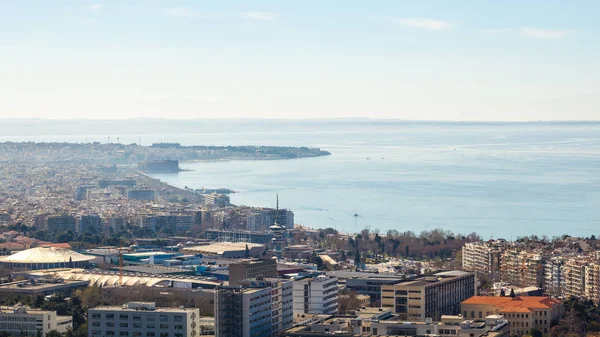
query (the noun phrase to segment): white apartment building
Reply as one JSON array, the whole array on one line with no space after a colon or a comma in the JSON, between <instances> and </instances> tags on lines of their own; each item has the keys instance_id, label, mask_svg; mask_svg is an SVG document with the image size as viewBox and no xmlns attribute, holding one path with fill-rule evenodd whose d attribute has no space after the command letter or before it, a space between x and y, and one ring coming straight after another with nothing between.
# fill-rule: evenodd
<instances>
[{"instance_id":1,"label":"white apartment building","mask_svg":"<svg viewBox=\"0 0 600 337\"><path fill-rule=\"evenodd\" d=\"M339 294L337 277L321 275L314 277L299 278L294 280L293 293L293 309L294 313L325 314L335 314L338 310L338 298Z\"/></svg>"},{"instance_id":2,"label":"white apartment building","mask_svg":"<svg viewBox=\"0 0 600 337\"><path fill-rule=\"evenodd\" d=\"M205 194L204 197L204 202L206 206L210 206L225 207L230 205L230 197L226 195L222 194L214 193L210 193L212 194Z\"/></svg>"},{"instance_id":3,"label":"white apartment building","mask_svg":"<svg viewBox=\"0 0 600 337\"><path fill-rule=\"evenodd\" d=\"M462 258L463 270L474 272L478 275L482 274L491 276L494 281L497 277L500 270L500 259L502 248L499 244L484 242L471 242L465 244L462 249Z\"/></svg>"},{"instance_id":4,"label":"white apartment building","mask_svg":"<svg viewBox=\"0 0 600 337\"><path fill-rule=\"evenodd\" d=\"M274 337L282 330L292 327L293 323L293 282L289 280L272 279L264 280L248 280L240 282L240 286L220 287L215 294L215 335L219 337Z\"/></svg>"},{"instance_id":5,"label":"white apartment building","mask_svg":"<svg viewBox=\"0 0 600 337\"><path fill-rule=\"evenodd\" d=\"M94 337L193 337L199 335L199 309L187 308L157 308L154 302L130 302L122 306L101 306L88 310L88 337Z\"/></svg>"},{"instance_id":6,"label":"white apartment building","mask_svg":"<svg viewBox=\"0 0 600 337\"><path fill-rule=\"evenodd\" d=\"M58 316L56 311L49 311L33 309L29 309L24 307L0 307L0 331L5 332L12 336L37 336L39 331L43 337L50 331L55 330L60 333L66 333L68 329L72 329L72 316Z\"/></svg>"},{"instance_id":7,"label":"white apartment building","mask_svg":"<svg viewBox=\"0 0 600 337\"><path fill-rule=\"evenodd\" d=\"M545 277L544 283L546 290L550 295L555 296L562 296L562 290L564 286L564 281L562 277L562 272L563 264L564 260L562 256L554 256L545 261L544 267Z\"/></svg>"}]
</instances>

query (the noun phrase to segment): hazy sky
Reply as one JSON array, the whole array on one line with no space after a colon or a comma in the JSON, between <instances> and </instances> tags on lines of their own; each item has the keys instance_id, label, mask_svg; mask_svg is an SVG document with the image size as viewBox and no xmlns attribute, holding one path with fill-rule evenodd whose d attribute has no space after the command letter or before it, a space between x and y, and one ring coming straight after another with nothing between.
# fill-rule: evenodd
<instances>
[{"instance_id":1,"label":"hazy sky","mask_svg":"<svg viewBox=\"0 0 600 337\"><path fill-rule=\"evenodd\" d=\"M137 117L204 118L255 117L274 118L359 117L440 120L570 120L600 119L600 1L481 1L399 1L341 1L199 1L20 1L0 0L0 117L79 118L128 118Z\"/></svg>"}]
</instances>

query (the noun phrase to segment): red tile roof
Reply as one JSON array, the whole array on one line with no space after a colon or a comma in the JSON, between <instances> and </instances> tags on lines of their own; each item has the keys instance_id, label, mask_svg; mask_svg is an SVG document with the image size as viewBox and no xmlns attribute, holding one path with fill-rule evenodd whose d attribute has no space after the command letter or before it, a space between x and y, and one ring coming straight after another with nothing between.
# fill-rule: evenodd
<instances>
[{"instance_id":1,"label":"red tile roof","mask_svg":"<svg viewBox=\"0 0 600 337\"><path fill-rule=\"evenodd\" d=\"M474 296L462 302L463 304L486 305L493 305L498 307L498 311L503 312L529 312L533 309L549 309L562 302L559 300L544 296L521 296L513 298L508 296L503 297Z\"/></svg>"}]
</instances>

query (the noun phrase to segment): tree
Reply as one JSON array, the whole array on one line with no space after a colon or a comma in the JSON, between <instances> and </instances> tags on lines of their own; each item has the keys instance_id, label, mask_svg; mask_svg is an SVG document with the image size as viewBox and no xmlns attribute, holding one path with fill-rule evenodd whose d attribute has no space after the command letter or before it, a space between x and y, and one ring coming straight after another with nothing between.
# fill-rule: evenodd
<instances>
[{"instance_id":1,"label":"tree","mask_svg":"<svg viewBox=\"0 0 600 337\"><path fill-rule=\"evenodd\" d=\"M511 288L510 296L511 298L515 298L516 296L514 291L515 290Z\"/></svg>"},{"instance_id":2,"label":"tree","mask_svg":"<svg viewBox=\"0 0 600 337\"><path fill-rule=\"evenodd\" d=\"M505 291L504 289L501 289L500 295L501 297L505 297L506 296Z\"/></svg>"},{"instance_id":3,"label":"tree","mask_svg":"<svg viewBox=\"0 0 600 337\"><path fill-rule=\"evenodd\" d=\"M60 333L56 330L49 330L51 331L47 332L45 337L62 337Z\"/></svg>"},{"instance_id":4,"label":"tree","mask_svg":"<svg viewBox=\"0 0 600 337\"><path fill-rule=\"evenodd\" d=\"M532 337L543 337L543 332L538 329L533 328L533 329L530 330L529 335Z\"/></svg>"}]
</instances>

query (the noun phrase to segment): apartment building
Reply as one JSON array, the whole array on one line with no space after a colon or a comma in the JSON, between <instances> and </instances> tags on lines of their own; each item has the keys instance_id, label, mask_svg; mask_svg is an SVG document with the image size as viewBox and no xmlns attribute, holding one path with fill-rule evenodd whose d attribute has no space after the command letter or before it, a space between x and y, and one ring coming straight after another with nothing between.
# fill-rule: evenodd
<instances>
[{"instance_id":1,"label":"apartment building","mask_svg":"<svg viewBox=\"0 0 600 337\"><path fill-rule=\"evenodd\" d=\"M293 284L291 280L273 279L264 280L247 280L240 282L240 286L225 286L217 288L215 295L215 336L220 337L275 337L280 331L290 328L293 324Z\"/></svg>"},{"instance_id":2,"label":"apartment building","mask_svg":"<svg viewBox=\"0 0 600 337\"><path fill-rule=\"evenodd\" d=\"M562 277L562 272L563 264L564 260L562 256L553 256L545 261L544 266L545 279L544 281L545 289L548 294L552 296L558 297L563 295L564 281Z\"/></svg>"},{"instance_id":3,"label":"apartment building","mask_svg":"<svg viewBox=\"0 0 600 337\"><path fill-rule=\"evenodd\" d=\"M293 309L294 313L323 314L335 314L338 310L338 300L339 296L338 281L337 277L325 275L313 275L315 276L300 277L293 280Z\"/></svg>"},{"instance_id":4,"label":"apartment building","mask_svg":"<svg viewBox=\"0 0 600 337\"><path fill-rule=\"evenodd\" d=\"M230 205L230 198L228 195L215 193L211 193L209 194L205 194L204 197L204 204L207 206L225 207Z\"/></svg>"},{"instance_id":5,"label":"apartment building","mask_svg":"<svg viewBox=\"0 0 600 337\"><path fill-rule=\"evenodd\" d=\"M75 217L65 214L60 215L52 216L47 217L46 222L46 230L52 232L72 231L73 233L77 233L77 228L76 221Z\"/></svg>"},{"instance_id":6,"label":"apartment building","mask_svg":"<svg viewBox=\"0 0 600 337\"><path fill-rule=\"evenodd\" d=\"M588 263L585 269L585 288L584 292L587 299L591 300L596 304L600 303L600 262L596 261Z\"/></svg>"},{"instance_id":7,"label":"apartment building","mask_svg":"<svg viewBox=\"0 0 600 337\"><path fill-rule=\"evenodd\" d=\"M262 259L264 260L243 261L245 262L230 264L229 267L229 285L232 286L238 285L242 280L259 277L266 278L278 277L277 266L276 260L270 259Z\"/></svg>"},{"instance_id":8,"label":"apartment building","mask_svg":"<svg viewBox=\"0 0 600 337\"><path fill-rule=\"evenodd\" d=\"M102 233L102 221L101 217L97 214L89 214L87 215L82 215L79 220L79 232L82 233L91 232Z\"/></svg>"},{"instance_id":9,"label":"apartment building","mask_svg":"<svg viewBox=\"0 0 600 337\"><path fill-rule=\"evenodd\" d=\"M127 198L129 199L145 201L153 201L155 198L155 191L147 188L135 188L133 189L129 189L127 192Z\"/></svg>"},{"instance_id":10,"label":"apartment building","mask_svg":"<svg viewBox=\"0 0 600 337\"><path fill-rule=\"evenodd\" d=\"M501 254L501 261L500 266L501 280L516 285L523 286L521 287L529 286L544 287L545 274L544 273L544 266L547 256L540 252L533 252L516 249L508 249Z\"/></svg>"},{"instance_id":11,"label":"apartment building","mask_svg":"<svg viewBox=\"0 0 600 337\"><path fill-rule=\"evenodd\" d=\"M88 310L88 337L110 337L114 336L127 337L191 337L199 335L199 309L187 308L157 308L154 302L130 302L122 306L101 306Z\"/></svg>"},{"instance_id":12,"label":"apartment building","mask_svg":"<svg viewBox=\"0 0 600 337\"><path fill-rule=\"evenodd\" d=\"M464 245L462 249L462 264L463 270L474 272L477 275L486 275L495 280L499 279L500 265L500 257L504 248L501 242L493 241L487 242L471 242Z\"/></svg>"},{"instance_id":13,"label":"apartment building","mask_svg":"<svg viewBox=\"0 0 600 337\"><path fill-rule=\"evenodd\" d=\"M566 297L574 296L577 297L585 297L586 279L586 266L588 262L581 258L576 257L566 258L563 266L561 276L564 281L563 295Z\"/></svg>"},{"instance_id":14,"label":"apartment building","mask_svg":"<svg viewBox=\"0 0 600 337\"><path fill-rule=\"evenodd\" d=\"M382 285L382 306L387 307L394 308L393 312L398 315L403 319L413 321L423 321L428 318L435 320L440 320L442 315L452 315L460 313L460 303L465 300L475 295L475 277L474 273L461 271L449 271L435 274L430 276L422 277L409 281L401 282L391 285Z\"/></svg>"},{"instance_id":15,"label":"apartment building","mask_svg":"<svg viewBox=\"0 0 600 337\"><path fill-rule=\"evenodd\" d=\"M51 311L32 309L21 307L0 307L0 331L8 333L11 336L37 336L39 332L43 336L54 329L60 333L66 333L68 329L72 329L72 316L58 316L56 311Z\"/></svg>"},{"instance_id":16,"label":"apartment building","mask_svg":"<svg viewBox=\"0 0 600 337\"><path fill-rule=\"evenodd\" d=\"M530 330L534 328L539 330L546 334L554 322L558 322L562 317L564 310L563 303L559 300L543 296L525 296L512 298L508 296L502 297L474 296L461 303L462 316L466 319L478 319L489 315L498 314L503 315L508 321L510 325L510 335L520 335L527 334Z\"/></svg>"}]
</instances>

